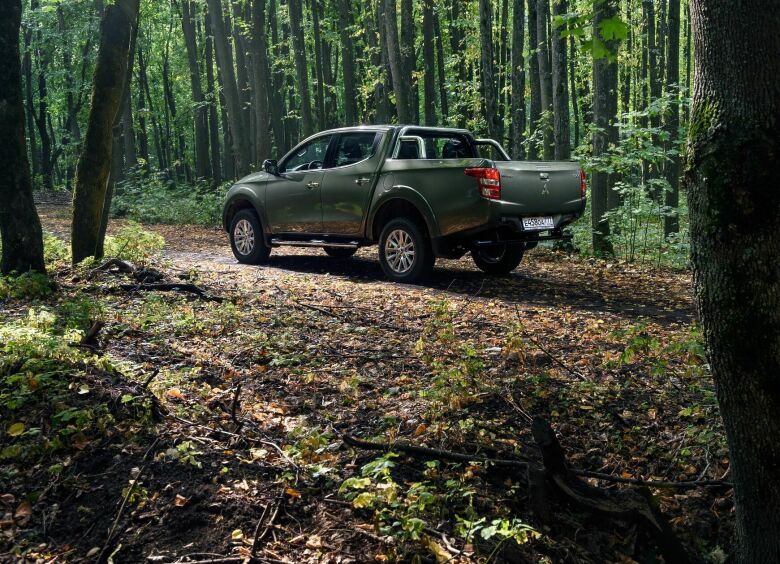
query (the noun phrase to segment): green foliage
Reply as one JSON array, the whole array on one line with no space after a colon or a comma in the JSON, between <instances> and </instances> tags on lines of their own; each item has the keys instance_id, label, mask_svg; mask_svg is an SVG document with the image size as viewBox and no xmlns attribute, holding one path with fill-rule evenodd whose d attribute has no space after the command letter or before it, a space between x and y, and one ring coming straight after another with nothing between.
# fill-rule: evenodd
<instances>
[{"instance_id":1,"label":"green foliage","mask_svg":"<svg viewBox=\"0 0 780 564\"><path fill-rule=\"evenodd\" d=\"M34 272L27 272L17 276L0 276L0 300L11 299L26 299L30 300L41 299L51 294L52 290L52 283L48 276Z\"/></svg>"},{"instance_id":2,"label":"green foliage","mask_svg":"<svg viewBox=\"0 0 780 564\"><path fill-rule=\"evenodd\" d=\"M159 253L165 245L165 241L162 236L145 230L136 222L128 222L112 236L106 236L105 245L105 256L117 257L135 262L145 262Z\"/></svg>"},{"instance_id":3,"label":"green foliage","mask_svg":"<svg viewBox=\"0 0 780 564\"><path fill-rule=\"evenodd\" d=\"M138 168L117 186L117 191L112 203L112 214L116 217L123 217L143 223L218 225L221 220L222 204L230 183L226 183L214 190L204 184L193 185L182 184L178 185L165 181L162 175L147 172L144 168Z\"/></svg>"}]
</instances>

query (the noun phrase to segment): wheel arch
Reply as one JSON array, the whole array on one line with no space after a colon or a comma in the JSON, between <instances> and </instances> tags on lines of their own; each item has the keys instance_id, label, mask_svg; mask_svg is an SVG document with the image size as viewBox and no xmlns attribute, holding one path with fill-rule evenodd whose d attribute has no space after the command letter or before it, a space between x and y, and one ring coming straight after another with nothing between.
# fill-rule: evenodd
<instances>
[{"instance_id":1,"label":"wheel arch","mask_svg":"<svg viewBox=\"0 0 780 564\"><path fill-rule=\"evenodd\" d=\"M414 192L409 192L402 195L393 195L375 204L374 211L371 216L366 235L371 240L378 241L383 226L391 219L398 217L407 217L417 222L420 226L425 228L429 238L434 239L438 234L433 212L423 198Z\"/></svg>"}]
</instances>

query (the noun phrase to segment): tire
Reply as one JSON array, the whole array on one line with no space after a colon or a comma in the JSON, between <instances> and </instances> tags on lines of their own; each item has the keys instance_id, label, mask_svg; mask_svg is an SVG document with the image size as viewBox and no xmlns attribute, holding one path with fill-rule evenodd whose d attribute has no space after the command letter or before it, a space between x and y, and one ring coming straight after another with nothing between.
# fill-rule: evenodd
<instances>
[{"instance_id":1,"label":"tire","mask_svg":"<svg viewBox=\"0 0 780 564\"><path fill-rule=\"evenodd\" d=\"M237 212L231 219L229 235L232 250L235 257L242 264L261 264L267 261L271 251L270 247L265 242L261 223L255 211L250 209L244 209Z\"/></svg>"},{"instance_id":2,"label":"tire","mask_svg":"<svg viewBox=\"0 0 780 564\"><path fill-rule=\"evenodd\" d=\"M412 283L422 279L430 273L434 265L435 259L430 241L425 230L413 221L407 218L397 218L389 221L382 229L379 240L379 257L381 266L387 278L393 281L403 283Z\"/></svg>"},{"instance_id":3,"label":"tire","mask_svg":"<svg viewBox=\"0 0 780 564\"><path fill-rule=\"evenodd\" d=\"M506 245L471 250L471 255L477 267L484 272L490 275L501 276L506 275L513 271L520 263L523 257L524 249L521 245Z\"/></svg>"},{"instance_id":4,"label":"tire","mask_svg":"<svg viewBox=\"0 0 780 564\"><path fill-rule=\"evenodd\" d=\"M329 257L337 259L347 259L353 256L357 252L357 248L337 247L323 247L324 251Z\"/></svg>"}]
</instances>

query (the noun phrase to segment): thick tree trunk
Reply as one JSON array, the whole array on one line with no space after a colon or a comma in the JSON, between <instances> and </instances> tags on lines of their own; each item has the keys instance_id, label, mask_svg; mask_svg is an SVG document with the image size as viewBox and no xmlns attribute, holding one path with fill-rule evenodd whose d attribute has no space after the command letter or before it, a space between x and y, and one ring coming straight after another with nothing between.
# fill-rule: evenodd
<instances>
[{"instance_id":1,"label":"thick tree trunk","mask_svg":"<svg viewBox=\"0 0 780 564\"><path fill-rule=\"evenodd\" d=\"M0 242L2 246L2 257L0 261L0 272L6 274L14 271L21 273L33 270L45 273L43 253L42 230L33 200L32 189L25 137L24 108L22 92L19 43L21 16L21 0L0 1L0 75L3 79L0 83L0 137L3 141L0 145Z\"/></svg>"},{"instance_id":2,"label":"thick tree trunk","mask_svg":"<svg viewBox=\"0 0 780 564\"><path fill-rule=\"evenodd\" d=\"M525 72L523 52L524 44L524 25L525 21L524 0L513 0L513 14L511 60L511 105L510 118L511 122L510 149L515 158L522 161L525 157L525 145L524 147L526 124L525 91Z\"/></svg>"},{"instance_id":3,"label":"thick tree trunk","mask_svg":"<svg viewBox=\"0 0 780 564\"><path fill-rule=\"evenodd\" d=\"M390 94L393 90L392 76L390 71L387 38L387 27L385 24L385 0L379 0L377 4L376 17L379 40L379 58L380 60L379 69L380 74L377 87L380 89L383 95L379 102L378 107L383 107L382 113L385 115L380 119L379 113L377 117L380 123L391 123L395 110L390 100Z\"/></svg>"},{"instance_id":4,"label":"thick tree trunk","mask_svg":"<svg viewBox=\"0 0 780 564\"><path fill-rule=\"evenodd\" d=\"M252 8L252 47L255 64L254 104L255 108L256 151L255 162L261 164L264 159L271 158L271 139L269 133L270 116L269 103L270 70L266 32L265 0L254 0Z\"/></svg>"},{"instance_id":5,"label":"thick tree trunk","mask_svg":"<svg viewBox=\"0 0 780 564\"><path fill-rule=\"evenodd\" d=\"M246 125L244 121L233 64L232 54L224 21L221 0L208 0L209 12L211 16L211 25L213 33L217 60L225 98L227 115L230 123L230 129L232 153L236 163L237 174L242 177L249 172L250 154L250 147Z\"/></svg>"},{"instance_id":6,"label":"thick tree trunk","mask_svg":"<svg viewBox=\"0 0 780 564\"><path fill-rule=\"evenodd\" d=\"M614 40L605 40L601 35L601 22L614 18L617 14L617 0L594 1L593 34L604 42L611 55L593 59L593 120L596 127L593 136L593 157L597 158L606 152L610 144L617 142L618 134L615 124L615 118L617 111L617 60L618 42ZM613 175L604 172L593 172L591 184L591 195L593 242L594 253L601 255L611 255L615 252L609 239L610 229L608 220L603 216L614 207Z\"/></svg>"},{"instance_id":7,"label":"thick tree trunk","mask_svg":"<svg viewBox=\"0 0 780 564\"><path fill-rule=\"evenodd\" d=\"M435 31L433 11L433 0L423 0L423 56L424 78L424 123L428 126L436 126L436 105L435 68L435 50L434 39Z\"/></svg>"},{"instance_id":8,"label":"thick tree trunk","mask_svg":"<svg viewBox=\"0 0 780 564\"><path fill-rule=\"evenodd\" d=\"M118 0L115 4L106 7L101 24L100 42L94 76L90 111L84 143L77 167L73 209L72 239L71 243L73 264L77 264L88 257L97 255L101 243L99 239L103 208L111 167L113 126L123 95L133 29L137 21L139 0Z\"/></svg>"},{"instance_id":9,"label":"thick tree trunk","mask_svg":"<svg viewBox=\"0 0 780 564\"><path fill-rule=\"evenodd\" d=\"M352 41L350 36L351 14L353 8L351 0L339 0L339 28L342 53L342 70L344 86L344 95L345 125L351 126L358 123L357 98L357 94L355 82L355 64Z\"/></svg>"},{"instance_id":10,"label":"thick tree trunk","mask_svg":"<svg viewBox=\"0 0 780 564\"><path fill-rule=\"evenodd\" d=\"M298 93L300 100L300 112L302 120L303 136L307 137L314 133L314 129L308 79L309 75L304 38L303 27L302 7L301 0L288 0L292 41Z\"/></svg>"},{"instance_id":11,"label":"thick tree trunk","mask_svg":"<svg viewBox=\"0 0 780 564\"><path fill-rule=\"evenodd\" d=\"M552 76L553 98L554 159L559 160L568 160L571 155L569 97L567 74L567 39L561 36L561 29L553 25L551 33ZM553 18L567 14L567 5L566 0L553 0Z\"/></svg>"},{"instance_id":12,"label":"thick tree trunk","mask_svg":"<svg viewBox=\"0 0 780 564\"><path fill-rule=\"evenodd\" d=\"M666 118L665 128L669 136L669 143L674 151L665 167L665 172L669 187L665 194L665 205L669 208L664 219L664 234L667 238L670 234L679 232L679 220L677 214L679 203L680 159L678 144L680 115L679 100L679 52L680 30L680 0L669 0L668 11L668 38L667 54L668 68L666 73L670 91L673 97L672 103L667 113Z\"/></svg>"},{"instance_id":13,"label":"thick tree trunk","mask_svg":"<svg viewBox=\"0 0 780 564\"><path fill-rule=\"evenodd\" d=\"M395 94L398 119L400 124L411 124L411 116L409 98L410 83L406 79L398 39L396 0L380 0L385 2L385 16L386 36L389 64L392 78L393 88Z\"/></svg>"},{"instance_id":14,"label":"thick tree trunk","mask_svg":"<svg viewBox=\"0 0 780 564\"><path fill-rule=\"evenodd\" d=\"M697 300L711 367L730 450L730 466L734 484L737 541L733 561L737 563L780 563L780 425L780 207L776 165L780 151L780 33L780 2L776 0L743 0L736 11L734 3L723 0L692 0L690 5L695 43L695 82L686 177L689 206L692 259Z\"/></svg>"},{"instance_id":15,"label":"thick tree trunk","mask_svg":"<svg viewBox=\"0 0 780 564\"><path fill-rule=\"evenodd\" d=\"M528 146L528 160L534 160L538 159L538 149L536 141L536 133L540 125L542 108L541 87L539 67L539 61L537 51L538 46L537 25L537 0L528 0L528 14L527 19L528 25L529 47L529 71L528 76L530 84L531 99L530 100L530 122L529 133L533 140Z\"/></svg>"},{"instance_id":16,"label":"thick tree trunk","mask_svg":"<svg viewBox=\"0 0 780 564\"><path fill-rule=\"evenodd\" d=\"M489 136L499 142L502 138L502 129L498 111L492 35L492 12L489 0L479 0L480 53L480 72L481 86L484 102L483 108Z\"/></svg>"},{"instance_id":17,"label":"thick tree trunk","mask_svg":"<svg viewBox=\"0 0 780 564\"><path fill-rule=\"evenodd\" d=\"M186 46L193 106L195 141L195 163L196 177L203 179L211 176L208 139L208 109L205 104L205 100L201 83L200 67L198 61L198 49L194 17L195 7L192 0L180 0L182 24L182 30Z\"/></svg>"},{"instance_id":18,"label":"thick tree trunk","mask_svg":"<svg viewBox=\"0 0 780 564\"><path fill-rule=\"evenodd\" d=\"M549 0L537 0L536 22L537 38L537 56L539 63L539 71L541 94L541 111L548 114L544 129L543 160L553 160L555 148L553 126L554 115L553 100L553 89L548 32L549 12Z\"/></svg>"}]
</instances>

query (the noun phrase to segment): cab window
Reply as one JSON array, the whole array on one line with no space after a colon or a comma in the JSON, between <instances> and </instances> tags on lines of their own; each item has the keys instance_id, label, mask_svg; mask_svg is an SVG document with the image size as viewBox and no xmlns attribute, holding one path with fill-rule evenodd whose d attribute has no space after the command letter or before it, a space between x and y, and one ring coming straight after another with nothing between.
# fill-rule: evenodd
<instances>
[{"instance_id":1,"label":"cab window","mask_svg":"<svg viewBox=\"0 0 780 564\"><path fill-rule=\"evenodd\" d=\"M337 167L352 165L367 159L373 155L378 144L381 134L374 131L361 131L359 132L349 132L340 134L335 149L333 159L332 166Z\"/></svg>"},{"instance_id":2,"label":"cab window","mask_svg":"<svg viewBox=\"0 0 780 564\"><path fill-rule=\"evenodd\" d=\"M435 159L458 159L471 158L475 157L475 151L467 136L452 132L423 130L420 130L409 130L404 136L416 136L422 139L424 144L425 154L416 158Z\"/></svg>"},{"instance_id":3,"label":"cab window","mask_svg":"<svg viewBox=\"0 0 780 564\"><path fill-rule=\"evenodd\" d=\"M314 139L310 142L295 149L295 152L284 161L280 167L280 172L287 172L322 169L325 160L327 152L332 136L328 135Z\"/></svg>"}]
</instances>

